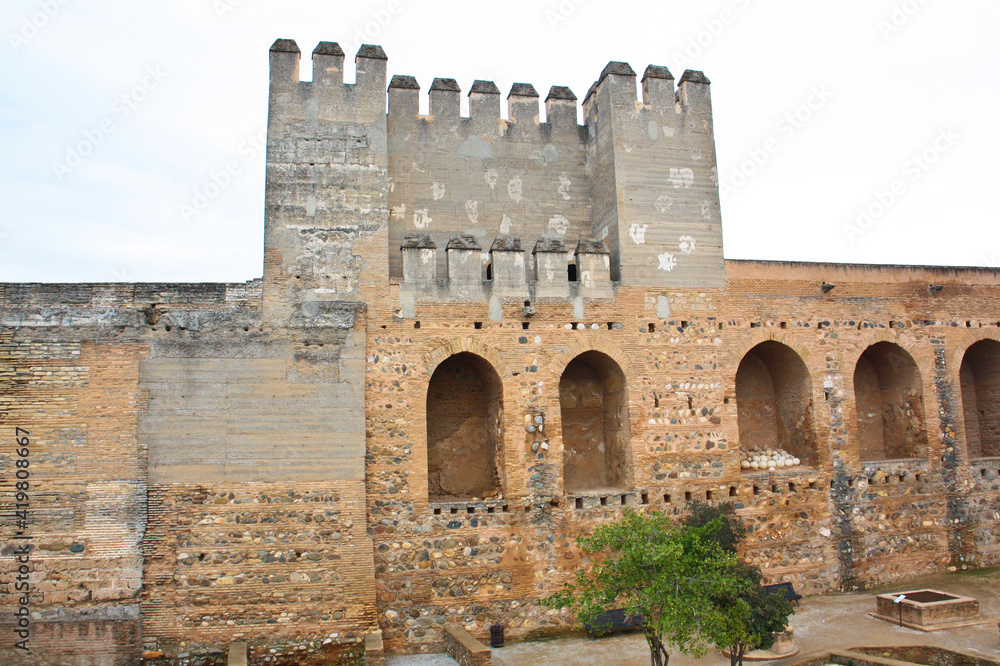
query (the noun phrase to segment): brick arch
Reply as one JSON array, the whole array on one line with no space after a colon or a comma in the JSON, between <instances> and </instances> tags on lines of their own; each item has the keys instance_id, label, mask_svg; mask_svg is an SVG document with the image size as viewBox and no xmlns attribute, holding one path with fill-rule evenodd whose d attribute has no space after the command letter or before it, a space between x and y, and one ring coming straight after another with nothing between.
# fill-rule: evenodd
<instances>
[{"instance_id":1,"label":"brick arch","mask_svg":"<svg viewBox=\"0 0 1000 666\"><path fill-rule=\"evenodd\" d=\"M935 371L935 361L933 349L929 344L915 342L890 329L874 329L849 337L841 336L839 348L845 351L851 351L850 356L841 356L840 363L841 372L853 372L858 360L868 348L880 342L888 342L896 345L905 350L915 362L926 387L928 377L933 378Z\"/></svg>"},{"instance_id":2,"label":"brick arch","mask_svg":"<svg viewBox=\"0 0 1000 666\"><path fill-rule=\"evenodd\" d=\"M495 347L485 344L477 339L467 337L451 340L430 351L427 355L424 368L428 382L437 368L442 362L455 355L464 352L471 353L481 357L492 365L495 370L504 381L513 375L502 351Z\"/></svg>"},{"instance_id":3,"label":"brick arch","mask_svg":"<svg viewBox=\"0 0 1000 666\"><path fill-rule=\"evenodd\" d=\"M806 464L816 466L820 462L814 426L813 376L807 365L794 348L778 340L766 339L750 348L743 356L735 373L735 390L740 449L744 452L774 449L786 451Z\"/></svg>"},{"instance_id":4,"label":"brick arch","mask_svg":"<svg viewBox=\"0 0 1000 666\"><path fill-rule=\"evenodd\" d=\"M961 329L956 333L949 333L949 340L952 344L945 356L946 360L948 373L957 384L959 369L969 347L983 340L992 340L1000 342L1000 329L994 328L980 328L978 329Z\"/></svg>"},{"instance_id":5,"label":"brick arch","mask_svg":"<svg viewBox=\"0 0 1000 666\"><path fill-rule=\"evenodd\" d=\"M559 369L560 375L574 358L588 351L595 351L603 353L615 361L624 374L630 390L635 388L634 383L637 376L637 372L635 364L631 358L617 346L603 340L582 339L574 341L550 357L552 369Z\"/></svg>"},{"instance_id":6,"label":"brick arch","mask_svg":"<svg viewBox=\"0 0 1000 666\"><path fill-rule=\"evenodd\" d=\"M969 336L970 340L964 340L956 352L957 361L948 370L951 375L957 372L956 393L961 403L961 429L964 435L966 460L1000 456L1000 334Z\"/></svg>"},{"instance_id":7,"label":"brick arch","mask_svg":"<svg viewBox=\"0 0 1000 666\"><path fill-rule=\"evenodd\" d=\"M599 350L587 349L573 357L559 375L559 429L562 448L564 486L568 492L606 492L611 489L628 491L634 484L631 426L632 412L629 407L628 378L620 363L610 355Z\"/></svg>"},{"instance_id":8,"label":"brick arch","mask_svg":"<svg viewBox=\"0 0 1000 666\"><path fill-rule=\"evenodd\" d=\"M460 350L438 364L427 383L424 406L426 440L428 501L464 501L501 495L504 476L504 390L503 381L493 365L481 355Z\"/></svg>"},{"instance_id":9,"label":"brick arch","mask_svg":"<svg viewBox=\"0 0 1000 666\"><path fill-rule=\"evenodd\" d=\"M932 381L935 371L932 351L905 340L890 332L878 331L857 337L855 341L856 353L842 360L841 370L845 385L849 386L853 397L853 421L851 425L860 461L876 461L909 458L929 458L929 435L928 412L936 415L936 395ZM893 348L901 350L906 356L894 355ZM931 409L926 408L930 399Z\"/></svg>"},{"instance_id":10,"label":"brick arch","mask_svg":"<svg viewBox=\"0 0 1000 666\"><path fill-rule=\"evenodd\" d=\"M825 368L813 368L810 364L812 354L809 349L801 344L792 336L782 329L753 329L752 331L741 336L738 341L733 344L721 359L724 366L728 371L724 372L723 385L727 396L735 395L736 372L747 353L762 342L773 341L784 345L796 353L805 365L814 381L823 374Z\"/></svg>"}]
</instances>

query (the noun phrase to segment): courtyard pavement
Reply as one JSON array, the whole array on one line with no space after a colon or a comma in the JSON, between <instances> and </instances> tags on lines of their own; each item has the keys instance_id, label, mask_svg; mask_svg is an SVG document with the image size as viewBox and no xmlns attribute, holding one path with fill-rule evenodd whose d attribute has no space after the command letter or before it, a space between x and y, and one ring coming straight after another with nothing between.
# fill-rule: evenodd
<instances>
[{"instance_id":1,"label":"courtyard pavement","mask_svg":"<svg viewBox=\"0 0 1000 666\"><path fill-rule=\"evenodd\" d=\"M797 656L769 662L745 662L752 663L787 664L810 653L831 649L902 645L927 645L962 650L1000 661L1000 569L972 572L939 574L861 593L834 594L804 598L790 620L800 652ZM642 634L635 632L591 640L583 636L536 642L512 643L492 651L494 666L644 666L649 664L649 652ZM971 596L979 600L981 617L993 619L991 623L932 632L923 632L887 623L868 616L875 608L874 594L931 588L959 595ZM448 666L458 663L445 655L406 655L387 658L387 666ZM699 659L676 653L671 653L670 666L729 666L729 658L715 651Z\"/></svg>"}]
</instances>

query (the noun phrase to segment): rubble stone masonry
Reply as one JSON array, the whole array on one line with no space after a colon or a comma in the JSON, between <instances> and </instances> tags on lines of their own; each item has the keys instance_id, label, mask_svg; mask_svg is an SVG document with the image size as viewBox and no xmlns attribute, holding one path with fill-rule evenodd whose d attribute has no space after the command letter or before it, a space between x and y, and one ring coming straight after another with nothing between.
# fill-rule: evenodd
<instances>
[{"instance_id":1,"label":"rubble stone masonry","mask_svg":"<svg viewBox=\"0 0 1000 666\"><path fill-rule=\"evenodd\" d=\"M554 85L541 112L535 88L516 83L503 118L497 86L478 80L469 94L471 118L460 117L458 84L439 78L430 86L430 116L417 115L418 82L409 76L388 77L381 47L361 47L356 84L344 84L341 47L324 41L313 54L313 81L301 83L296 43L280 39L272 49L264 277L242 284L0 284L0 503L4 522L0 561L0 662L135 664L144 654L163 663L219 663L230 642L246 641L254 664L358 663L374 644L395 652L442 650L445 625L459 625L483 642L497 621L513 640L567 631L574 618L538 602L587 564L575 540L630 509L681 515L689 501L735 502L750 530L745 552L771 582L790 581L804 594L872 586L944 569L1000 565L1000 275L993 269L724 261L708 78L649 66L636 99L636 75L626 63L610 63L583 100L584 125L577 125L576 95ZM30 656L17 646L21 544L29 548ZM747 468L740 463L751 448L787 450L800 465ZM20 500L17 470L30 469L30 482ZM18 454L23 431L31 454Z\"/></svg>"}]
</instances>

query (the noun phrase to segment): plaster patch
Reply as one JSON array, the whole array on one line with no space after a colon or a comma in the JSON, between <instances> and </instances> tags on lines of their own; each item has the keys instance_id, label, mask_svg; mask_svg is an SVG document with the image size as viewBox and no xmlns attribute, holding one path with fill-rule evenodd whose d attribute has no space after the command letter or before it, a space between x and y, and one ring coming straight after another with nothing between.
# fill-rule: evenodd
<instances>
[{"instance_id":1,"label":"plaster patch","mask_svg":"<svg viewBox=\"0 0 1000 666\"><path fill-rule=\"evenodd\" d=\"M630 237L637 246L645 243L645 233L649 226L647 223L642 225L635 223L630 226L629 235Z\"/></svg>"},{"instance_id":2,"label":"plaster patch","mask_svg":"<svg viewBox=\"0 0 1000 666\"><path fill-rule=\"evenodd\" d=\"M561 215L556 215L549 219L548 225L549 229L560 235L565 235L569 225L569 222L567 218Z\"/></svg>"},{"instance_id":3,"label":"plaster patch","mask_svg":"<svg viewBox=\"0 0 1000 666\"><path fill-rule=\"evenodd\" d=\"M647 133L651 141L657 141L659 137L659 127L656 122L651 120L648 124L647 129Z\"/></svg>"},{"instance_id":4,"label":"plaster patch","mask_svg":"<svg viewBox=\"0 0 1000 666\"><path fill-rule=\"evenodd\" d=\"M495 189L498 179L498 173L496 169L488 169L484 175L485 181L491 189Z\"/></svg>"},{"instance_id":5,"label":"plaster patch","mask_svg":"<svg viewBox=\"0 0 1000 666\"><path fill-rule=\"evenodd\" d=\"M458 156L478 158L479 159L493 158L492 143L488 142L477 136L471 136L459 145L457 152Z\"/></svg>"},{"instance_id":6,"label":"plaster patch","mask_svg":"<svg viewBox=\"0 0 1000 666\"><path fill-rule=\"evenodd\" d=\"M306 208L306 213L307 217L315 217L317 208L317 201L315 195L311 195L307 197Z\"/></svg>"},{"instance_id":7,"label":"plaster patch","mask_svg":"<svg viewBox=\"0 0 1000 666\"><path fill-rule=\"evenodd\" d=\"M675 189L683 187L688 189L694 182L694 173L692 169L688 168L683 168L679 169L671 168L669 179Z\"/></svg>"},{"instance_id":8,"label":"plaster patch","mask_svg":"<svg viewBox=\"0 0 1000 666\"><path fill-rule=\"evenodd\" d=\"M445 197L446 191L446 186L442 183L438 182L434 182L431 186L431 192L434 200L439 200Z\"/></svg>"},{"instance_id":9,"label":"plaster patch","mask_svg":"<svg viewBox=\"0 0 1000 666\"><path fill-rule=\"evenodd\" d=\"M658 269L667 271L668 272L672 271L677 265L674 255L668 252L658 255L659 264Z\"/></svg>"},{"instance_id":10,"label":"plaster patch","mask_svg":"<svg viewBox=\"0 0 1000 666\"><path fill-rule=\"evenodd\" d=\"M689 235L679 236L679 247L681 251L687 254L691 254L696 248L696 243L695 238Z\"/></svg>"},{"instance_id":11,"label":"plaster patch","mask_svg":"<svg viewBox=\"0 0 1000 666\"><path fill-rule=\"evenodd\" d=\"M510 233L512 226L512 221L508 215L504 214L501 221L500 228L501 233L506 234Z\"/></svg>"},{"instance_id":12,"label":"plaster patch","mask_svg":"<svg viewBox=\"0 0 1000 666\"><path fill-rule=\"evenodd\" d=\"M414 225L416 228L421 229L428 227L433 220L428 214L428 209L419 209L414 212Z\"/></svg>"},{"instance_id":13,"label":"plaster patch","mask_svg":"<svg viewBox=\"0 0 1000 666\"><path fill-rule=\"evenodd\" d=\"M478 224L479 218L479 214L478 210L479 202L474 200L469 200L465 202L465 207L468 218L473 224Z\"/></svg>"},{"instance_id":14,"label":"plaster patch","mask_svg":"<svg viewBox=\"0 0 1000 666\"><path fill-rule=\"evenodd\" d=\"M701 215L703 219L710 220L712 219L711 208L711 204L708 200L704 200L700 202L701 211Z\"/></svg>"},{"instance_id":15,"label":"plaster patch","mask_svg":"<svg viewBox=\"0 0 1000 666\"><path fill-rule=\"evenodd\" d=\"M405 218L406 210L406 204L401 204L391 208L390 213L392 219L398 220L402 220Z\"/></svg>"},{"instance_id":16,"label":"plaster patch","mask_svg":"<svg viewBox=\"0 0 1000 666\"><path fill-rule=\"evenodd\" d=\"M570 200L571 197L568 191L571 184L571 180L568 175L568 174L564 172L559 176L560 184L558 192L564 200Z\"/></svg>"},{"instance_id":17,"label":"plaster patch","mask_svg":"<svg viewBox=\"0 0 1000 666\"><path fill-rule=\"evenodd\" d=\"M507 189L509 196L517 202L519 203L523 198L522 180L519 176L515 175L509 181Z\"/></svg>"},{"instance_id":18,"label":"plaster patch","mask_svg":"<svg viewBox=\"0 0 1000 666\"><path fill-rule=\"evenodd\" d=\"M656 200L655 205L656 208L661 214L664 213L671 208L673 203L673 199L667 195L662 195Z\"/></svg>"}]
</instances>

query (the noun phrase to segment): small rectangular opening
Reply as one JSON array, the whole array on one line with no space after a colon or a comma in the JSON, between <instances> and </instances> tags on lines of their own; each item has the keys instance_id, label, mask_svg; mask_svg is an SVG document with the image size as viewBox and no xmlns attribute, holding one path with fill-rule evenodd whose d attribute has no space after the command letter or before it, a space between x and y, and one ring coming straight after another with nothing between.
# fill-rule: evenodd
<instances>
[{"instance_id":1,"label":"small rectangular opening","mask_svg":"<svg viewBox=\"0 0 1000 666\"><path fill-rule=\"evenodd\" d=\"M420 329L421 325L420 321L415 321L414 324L414 329Z\"/></svg>"},{"instance_id":2,"label":"small rectangular opening","mask_svg":"<svg viewBox=\"0 0 1000 666\"><path fill-rule=\"evenodd\" d=\"M502 512L507 512L509 511L508 506L509 505L503 505L502 508Z\"/></svg>"},{"instance_id":3,"label":"small rectangular opening","mask_svg":"<svg viewBox=\"0 0 1000 666\"><path fill-rule=\"evenodd\" d=\"M890 475L886 475L886 476L883 480L883 484L888 484L892 481L892 477Z\"/></svg>"},{"instance_id":4,"label":"small rectangular opening","mask_svg":"<svg viewBox=\"0 0 1000 666\"><path fill-rule=\"evenodd\" d=\"M922 476L920 473L916 473L914 478L916 482L920 482L922 480Z\"/></svg>"},{"instance_id":5,"label":"small rectangular opening","mask_svg":"<svg viewBox=\"0 0 1000 666\"><path fill-rule=\"evenodd\" d=\"M578 509L582 509L583 507L583 499L579 497L575 498L575 508Z\"/></svg>"},{"instance_id":6,"label":"small rectangular opening","mask_svg":"<svg viewBox=\"0 0 1000 666\"><path fill-rule=\"evenodd\" d=\"M621 495L620 497L620 501L623 506L627 504L627 495Z\"/></svg>"},{"instance_id":7,"label":"small rectangular opening","mask_svg":"<svg viewBox=\"0 0 1000 666\"><path fill-rule=\"evenodd\" d=\"M788 486L789 490L790 493L794 493L797 492L796 486L794 482L789 482Z\"/></svg>"},{"instance_id":8,"label":"small rectangular opening","mask_svg":"<svg viewBox=\"0 0 1000 666\"><path fill-rule=\"evenodd\" d=\"M982 478L987 476L987 468L986 470L985 468L980 470Z\"/></svg>"},{"instance_id":9,"label":"small rectangular opening","mask_svg":"<svg viewBox=\"0 0 1000 666\"><path fill-rule=\"evenodd\" d=\"M458 513L458 509L454 507L452 507L450 511L451 514L455 515Z\"/></svg>"},{"instance_id":10,"label":"small rectangular opening","mask_svg":"<svg viewBox=\"0 0 1000 666\"><path fill-rule=\"evenodd\" d=\"M475 507L471 506L467 507L467 513L470 514L474 514L475 512Z\"/></svg>"},{"instance_id":11,"label":"small rectangular opening","mask_svg":"<svg viewBox=\"0 0 1000 666\"><path fill-rule=\"evenodd\" d=\"M751 328L758 328L762 325L758 322L751 322L750 325Z\"/></svg>"},{"instance_id":12,"label":"small rectangular opening","mask_svg":"<svg viewBox=\"0 0 1000 666\"><path fill-rule=\"evenodd\" d=\"M780 490L777 484L772 484L771 487L771 492L774 493L778 493L781 491Z\"/></svg>"},{"instance_id":13,"label":"small rectangular opening","mask_svg":"<svg viewBox=\"0 0 1000 666\"><path fill-rule=\"evenodd\" d=\"M656 329L655 328L655 324L651 322L648 325L648 332L650 333L654 333Z\"/></svg>"},{"instance_id":14,"label":"small rectangular opening","mask_svg":"<svg viewBox=\"0 0 1000 666\"><path fill-rule=\"evenodd\" d=\"M527 330L530 329L530 322L529 322L526 321L521 324L523 330Z\"/></svg>"},{"instance_id":15,"label":"small rectangular opening","mask_svg":"<svg viewBox=\"0 0 1000 666\"><path fill-rule=\"evenodd\" d=\"M737 494L737 488L734 486L730 486L729 489L729 496L734 498Z\"/></svg>"},{"instance_id":16,"label":"small rectangular opening","mask_svg":"<svg viewBox=\"0 0 1000 666\"><path fill-rule=\"evenodd\" d=\"M760 491L758 485L753 485L752 490L752 494L754 495L758 495Z\"/></svg>"},{"instance_id":17,"label":"small rectangular opening","mask_svg":"<svg viewBox=\"0 0 1000 666\"><path fill-rule=\"evenodd\" d=\"M665 494L664 493L663 498L664 503L671 503L671 495L669 494Z\"/></svg>"},{"instance_id":18,"label":"small rectangular opening","mask_svg":"<svg viewBox=\"0 0 1000 666\"><path fill-rule=\"evenodd\" d=\"M487 509L487 513L491 514L495 513L495 507L488 507Z\"/></svg>"},{"instance_id":19,"label":"small rectangular opening","mask_svg":"<svg viewBox=\"0 0 1000 666\"><path fill-rule=\"evenodd\" d=\"M898 481L903 484L906 480L906 473L902 473L898 475Z\"/></svg>"},{"instance_id":20,"label":"small rectangular opening","mask_svg":"<svg viewBox=\"0 0 1000 666\"><path fill-rule=\"evenodd\" d=\"M709 501L713 500L714 496L714 495L713 491L707 489L706 494L706 500Z\"/></svg>"},{"instance_id":21,"label":"small rectangular opening","mask_svg":"<svg viewBox=\"0 0 1000 666\"><path fill-rule=\"evenodd\" d=\"M600 497L600 505L603 506L607 506L608 502L608 498L606 496L604 497Z\"/></svg>"},{"instance_id":22,"label":"small rectangular opening","mask_svg":"<svg viewBox=\"0 0 1000 666\"><path fill-rule=\"evenodd\" d=\"M686 502L690 502L692 499L692 493L689 491L685 491L684 496Z\"/></svg>"},{"instance_id":23,"label":"small rectangular opening","mask_svg":"<svg viewBox=\"0 0 1000 666\"><path fill-rule=\"evenodd\" d=\"M441 515L441 508L434 508L433 510L433 514L436 515Z\"/></svg>"},{"instance_id":24,"label":"small rectangular opening","mask_svg":"<svg viewBox=\"0 0 1000 666\"><path fill-rule=\"evenodd\" d=\"M787 323L782 321L782 322L779 323L779 328L784 329L788 328L787 327Z\"/></svg>"},{"instance_id":25,"label":"small rectangular opening","mask_svg":"<svg viewBox=\"0 0 1000 666\"><path fill-rule=\"evenodd\" d=\"M854 487L855 485L855 481L853 478L849 478L851 479L848 479L848 486L850 487Z\"/></svg>"},{"instance_id":26,"label":"small rectangular opening","mask_svg":"<svg viewBox=\"0 0 1000 666\"><path fill-rule=\"evenodd\" d=\"M474 328L478 330L478 329L482 329L482 322L474 322Z\"/></svg>"},{"instance_id":27,"label":"small rectangular opening","mask_svg":"<svg viewBox=\"0 0 1000 666\"><path fill-rule=\"evenodd\" d=\"M681 320L680 325L681 328L687 328L688 324L688 321L684 320Z\"/></svg>"},{"instance_id":28,"label":"small rectangular opening","mask_svg":"<svg viewBox=\"0 0 1000 666\"><path fill-rule=\"evenodd\" d=\"M640 497L641 501L641 504L645 505L649 504L649 498L647 493L642 493Z\"/></svg>"},{"instance_id":29,"label":"small rectangular opening","mask_svg":"<svg viewBox=\"0 0 1000 666\"><path fill-rule=\"evenodd\" d=\"M607 322L607 329L609 330L613 330L614 328L614 322Z\"/></svg>"}]
</instances>

